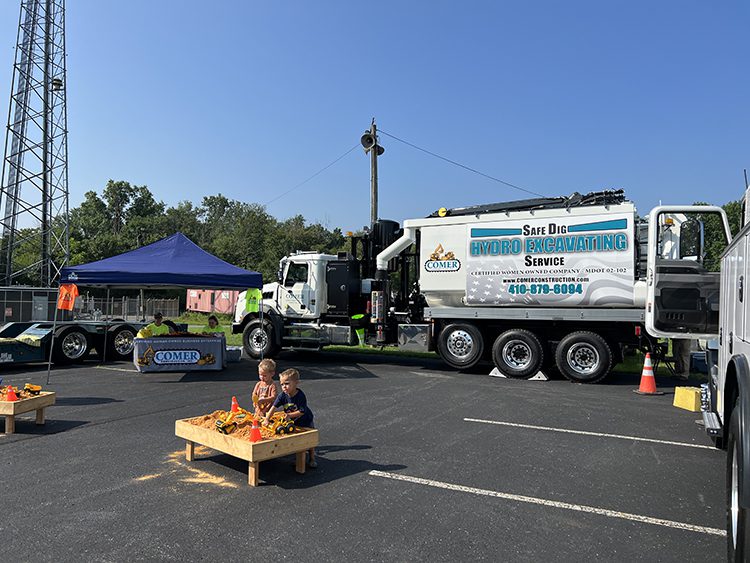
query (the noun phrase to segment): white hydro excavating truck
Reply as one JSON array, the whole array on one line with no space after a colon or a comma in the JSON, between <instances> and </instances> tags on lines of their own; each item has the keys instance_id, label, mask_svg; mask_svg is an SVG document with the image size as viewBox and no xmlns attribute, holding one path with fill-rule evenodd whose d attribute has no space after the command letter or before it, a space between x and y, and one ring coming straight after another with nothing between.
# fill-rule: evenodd
<instances>
[{"instance_id":1,"label":"white hydro excavating truck","mask_svg":"<svg viewBox=\"0 0 750 563\"><path fill-rule=\"evenodd\" d=\"M405 220L403 227L392 221L378 220L364 237L352 237L350 251L334 255L303 251L280 259L279 282L264 286L262 312L248 314L241 305L235 312L233 333L242 333L245 353L252 357L271 357L282 348L319 349L328 345L356 345L358 330L371 346L397 345L408 350L435 350L445 362L456 369L467 369L487 359L508 377L529 378L553 364L572 382L595 382L604 378L621 358L624 346L637 346L657 352L656 338L691 331L704 339L717 332L720 276L703 265L705 219L729 239L729 228L723 209L711 206L656 207L645 220L638 217L635 208L619 190L556 198L544 198L437 211L424 219Z\"/></svg>"}]
</instances>

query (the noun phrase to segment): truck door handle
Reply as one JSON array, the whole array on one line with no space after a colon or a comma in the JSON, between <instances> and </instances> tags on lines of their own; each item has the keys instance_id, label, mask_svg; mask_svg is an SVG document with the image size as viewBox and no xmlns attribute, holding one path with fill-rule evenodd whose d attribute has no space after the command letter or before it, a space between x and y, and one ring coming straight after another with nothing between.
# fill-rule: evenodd
<instances>
[{"instance_id":1,"label":"truck door handle","mask_svg":"<svg viewBox=\"0 0 750 563\"><path fill-rule=\"evenodd\" d=\"M740 303L744 302L743 301L743 294L744 280L744 276L740 276L739 278L738 285L738 298Z\"/></svg>"},{"instance_id":2,"label":"truck door handle","mask_svg":"<svg viewBox=\"0 0 750 563\"><path fill-rule=\"evenodd\" d=\"M733 352L733 332L731 332L730 331L728 340L730 341L728 343L729 347L729 353L732 354Z\"/></svg>"}]
</instances>

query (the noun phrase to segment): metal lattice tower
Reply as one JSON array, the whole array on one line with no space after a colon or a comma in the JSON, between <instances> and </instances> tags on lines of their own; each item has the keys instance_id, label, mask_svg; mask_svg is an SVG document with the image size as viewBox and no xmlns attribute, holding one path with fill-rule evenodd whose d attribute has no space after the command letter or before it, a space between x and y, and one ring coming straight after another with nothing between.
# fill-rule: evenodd
<instances>
[{"instance_id":1,"label":"metal lattice tower","mask_svg":"<svg viewBox=\"0 0 750 563\"><path fill-rule=\"evenodd\" d=\"M5 285L21 283L48 287L59 278L60 269L66 264L69 251L68 220L69 208L67 142L65 27L65 0L21 0L19 26L15 55L1 181L0 207L3 211L0 226L0 277Z\"/></svg>"}]
</instances>

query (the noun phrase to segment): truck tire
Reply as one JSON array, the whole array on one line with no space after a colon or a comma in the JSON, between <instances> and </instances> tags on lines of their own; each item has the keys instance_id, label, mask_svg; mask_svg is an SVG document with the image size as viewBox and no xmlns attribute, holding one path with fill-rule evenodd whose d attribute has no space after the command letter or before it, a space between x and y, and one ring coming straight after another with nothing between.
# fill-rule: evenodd
<instances>
[{"instance_id":1,"label":"truck tire","mask_svg":"<svg viewBox=\"0 0 750 563\"><path fill-rule=\"evenodd\" d=\"M135 329L127 324L112 328L107 336L107 358L111 360L133 360L134 339L136 334Z\"/></svg>"},{"instance_id":2,"label":"truck tire","mask_svg":"<svg viewBox=\"0 0 750 563\"><path fill-rule=\"evenodd\" d=\"M557 366L563 376L574 382L581 383L594 383L603 379L610 371L612 367L612 352L606 341L598 334L588 331L577 331L567 335L558 344L555 357Z\"/></svg>"},{"instance_id":3,"label":"truck tire","mask_svg":"<svg viewBox=\"0 0 750 563\"><path fill-rule=\"evenodd\" d=\"M544 349L541 343L534 333L523 329L512 329L502 333L495 341L492 348L492 359L498 370L508 377L513 378L525 379L536 375L541 367L544 360Z\"/></svg>"},{"instance_id":4,"label":"truck tire","mask_svg":"<svg viewBox=\"0 0 750 563\"><path fill-rule=\"evenodd\" d=\"M63 330L56 336L53 353L53 359L56 364L67 364L81 362L87 358L91 349L91 340L87 332L83 329L76 327L71 327Z\"/></svg>"},{"instance_id":5,"label":"truck tire","mask_svg":"<svg viewBox=\"0 0 750 563\"><path fill-rule=\"evenodd\" d=\"M459 323L447 325L442 331L438 338L437 347L438 353L445 363L456 369L468 369L476 365L482 357L484 346L482 335L475 325Z\"/></svg>"},{"instance_id":6,"label":"truck tire","mask_svg":"<svg viewBox=\"0 0 750 563\"><path fill-rule=\"evenodd\" d=\"M748 511L739 505L739 477L748 469L741 467L743 455L741 435L740 437L739 405L736 404L730 416L730 421L728 426L727 449L726 485L727 527L727 547L728 561L733 562L745 561L745 557L748 553L748 534L750 530L748 523Z\"/></svg>"},{"instance_id":7,"label":"truck tire","mask_svg":"<svg viewBox=\"0 0 750 563\"><path fill-rule=\"evenodd\" d=\"M266 358L270 358L274 356L278 353L278 347L274 340L273 326L269 321L265 320L261 323L261 319L254 319L248 323L243 331L243 347L246 355L254 359Z\"/></svg>"}]
</instances>

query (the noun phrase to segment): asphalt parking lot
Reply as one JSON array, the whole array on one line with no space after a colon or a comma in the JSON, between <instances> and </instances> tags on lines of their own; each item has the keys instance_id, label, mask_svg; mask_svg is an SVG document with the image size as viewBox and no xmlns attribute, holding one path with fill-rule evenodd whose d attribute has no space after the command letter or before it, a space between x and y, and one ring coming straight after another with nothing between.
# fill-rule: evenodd
<instances>
[{"instance_id":1,"label":"asphalt parking lot","mask_svg":"<svg viewBox=\"0 0 750 563\"><path fill-rule=\"evenodd\" d=\"M598 385L576 385L563 381L508 381L476 373L458 374L436 361L334 353L308 354L285 353L278 360L279 368L297 367L321 436L318 468L297 475L293 456L260 463L260 487L247 486L247 462L199 448L194 463L184 460L184 442L174 436L174 420L229 408L232 394L249 407L251 386L256 380L256 362L244 361L218 373L139 374L127 363L54 369L49 389L57 392L57 405L48 409L46 426L36 426L30 414L16 422L16 435L0 435L0 461L3 552L14 561L253 560L416 560L715 561L724 560L724 453L716 450L695 422L699 415L671 407L672 394L645 398L632 393L640 376L616 375ZM5 384L43 383L47 372L41 366L0 372ZM658 379L657 384L669 392L676 382Z\"/></svg>"}]
</instances>

